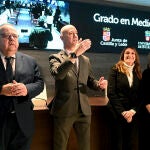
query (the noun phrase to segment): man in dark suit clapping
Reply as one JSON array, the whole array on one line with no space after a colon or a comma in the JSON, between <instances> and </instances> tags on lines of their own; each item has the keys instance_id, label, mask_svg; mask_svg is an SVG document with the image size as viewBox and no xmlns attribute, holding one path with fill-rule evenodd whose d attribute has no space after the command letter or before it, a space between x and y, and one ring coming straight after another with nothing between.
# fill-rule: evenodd
<instances>
[{"instance_id":1,"label":"man in dark suit clapping","mask_svg":"<svg viewBox=\"0 0 150 150\"><path fill-rule=\"evenodd\" d=\"M52 75L55 79L55 96L53 100L51 109L51 113L54 117L54 146L53 150L66 150L67 146L67 143L69 136L71 128L73 127L77 136L78 144L80 150L90 150L90 132L91 114L91 110L88 99L87 92L87 87L96 90L105 89L107 85L107 81L102 76L99 81L94 79L91 69L89 58L83 55L91 46L91 42L89 39L81 40L78 39L78 33L76 28L72 25L67 25L62 27L60 36L64 44L64 49L59 52L60 53L49 55L49 63L50 71Z\"/></svg>"}]
</instances>

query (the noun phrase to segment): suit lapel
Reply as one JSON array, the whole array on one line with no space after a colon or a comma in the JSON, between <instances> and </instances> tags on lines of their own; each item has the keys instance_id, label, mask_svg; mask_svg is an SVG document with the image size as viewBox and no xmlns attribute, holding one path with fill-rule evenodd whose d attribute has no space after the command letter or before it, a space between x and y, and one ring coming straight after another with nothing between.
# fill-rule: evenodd
<instances>
[{"instance_id":1,"label":"suit lapel","mask_svg":"<svg viewBox=\"0 0 150 150\"><path fill-rule=\"evenodd\" d=\"M133 83L131 87L133 88L139 86L137 85L139 82L139 80L135 72L133 72Z\"/></svg>"},{"instance_id":2,"label":"suit lapel","mask_svg":"<svg viewBox=\"0 0 150 150\"><path fill-rule=\"evenodd\" d=\"M19 76L18 72L19 74L19 72L24 66L23 67L24 62L22 61L24 61L22 56L18 53L16 55L15 71L15 80L18 81Z\"/></svg>"},{"instance_id":3,"label":"suit lapel","mask_svg":"<svg viewBox=\"0 0 150 150\"><path fill-rule=\"evenodd\" d=\"M0 58L0 85L2 85L6 83L7 82L6 78L6 74L3 62L2 61L1 56Z\"/></svg>"},{"instance_id":4,"label":"suit lapel","mask_svg":"<svg viewBox=\"0 0 150 150\"><path fill-rule=\"evenodd\" d=\"M61 58L62 60L61 59L62 62L67 59L68 55L63 49L62 51L60 51ZM76 68L75 67L74 65L72 68L72 70L77 77L78 77L78 73Z\"/></svg>"},{"instance_id":5,"label":"suit lapel","mask_svg":"<svg viewBox=\"0 0 150 150\"><path fill-rule=\"evenodd\" d=\"M4 65L0 56L0 69L1 71L5 71Z\"/></svg>"},{"instance_id":6,"label":"suit lapel","mask_svg":"<svg viewBox=\"0 0 150 150\"><path fill-rule=\"evenodd\" d=\"M63 50L61 50L60 53L61 58L59 59L63 59L61 61L65 60L68 56L66 52Z\"/></svg>"}]
</instances>

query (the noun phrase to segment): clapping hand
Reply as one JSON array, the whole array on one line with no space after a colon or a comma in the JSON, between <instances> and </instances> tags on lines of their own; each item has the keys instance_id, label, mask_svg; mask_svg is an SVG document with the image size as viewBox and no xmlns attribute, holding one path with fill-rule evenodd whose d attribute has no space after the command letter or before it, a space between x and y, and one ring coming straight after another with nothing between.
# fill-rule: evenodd
<instances>
[{"instance_id":1,"label":"clapping hand","mask_svg":"<svg viewBox=\"0 0 150 150\"><path fill-rule=\"evenodd\" d=\"M100 77L99 82L99 87L102 89L107 89L108 82L106 82L108 81L103 78L105 77Z\"/></svg>"},{"instance_id":2,"label":"clapping hand","mask_svg":"<svg viewBox=\"0 0 150 150\"><path fill-rule=\"evenodd\" d=\"M77 44L74 51L78 57L79 56L81 55L91 47L91 40L90 39L86 39L84 40L80 39Z\"/></svg>"}]
</instances>

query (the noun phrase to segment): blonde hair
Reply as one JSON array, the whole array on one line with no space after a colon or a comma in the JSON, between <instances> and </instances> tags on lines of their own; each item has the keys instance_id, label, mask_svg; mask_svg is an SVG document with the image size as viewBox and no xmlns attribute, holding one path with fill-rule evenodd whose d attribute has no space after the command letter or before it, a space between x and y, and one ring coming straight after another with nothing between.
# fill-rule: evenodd
<instances>
[{"instance_id":1,"label":"blonde hair","mask_svg":"<svg viewBox=\"0 0 150 150\"><path fill-rule=\"evenodd\" d=\"M130 48L133 50L134 50L135 54L135 57L134 68L133 68L139 79L143 78L142 77L142 75L140 63L139 56L137 51L134 47L128 46L129 47L125 47L121 53L120 58L120 60L116 63L115 67L118 71L123 73L127 75L129 74L128 70L125 64L124 63L124 54L127 49Z\"/></svg>"}]
</instances>

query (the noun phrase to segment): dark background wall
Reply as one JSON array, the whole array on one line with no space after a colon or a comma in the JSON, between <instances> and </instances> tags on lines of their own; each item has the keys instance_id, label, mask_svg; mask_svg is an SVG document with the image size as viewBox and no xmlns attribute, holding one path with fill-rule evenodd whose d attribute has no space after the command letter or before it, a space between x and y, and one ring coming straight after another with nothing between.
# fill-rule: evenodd
<instances>
[{"instance_id":1,"label":"dark background wall","mask_svg":"<svg viewBox=\"0 0 150 150\"><path fill-rule=\"evenodd\" d=\"M143 0L143 5L141 0L140 3L142 5L138 5L138 1L135 2L134 0L134 4L124 3L122 3L122 0L121 0L117 2L116 2L112 0L67 0L65 1L72 2L76 2L89 3L93 4L104 5L115 6L121 8L119 7L125 8L129 8L139 10L149 11L150 13L150 8L149 10L150 6L149 8L150 5L145 5ZM124 1L125 3L125 0Z\"/></svg>"}]
</instances>

